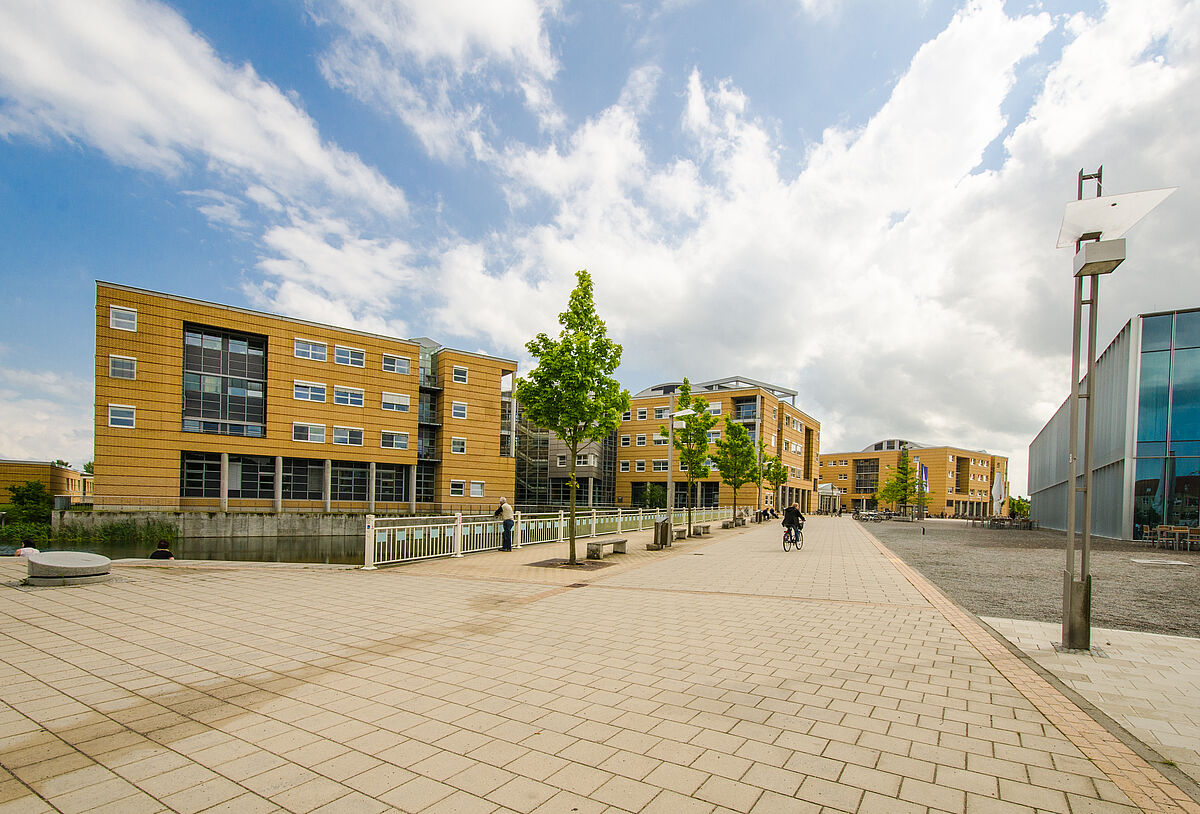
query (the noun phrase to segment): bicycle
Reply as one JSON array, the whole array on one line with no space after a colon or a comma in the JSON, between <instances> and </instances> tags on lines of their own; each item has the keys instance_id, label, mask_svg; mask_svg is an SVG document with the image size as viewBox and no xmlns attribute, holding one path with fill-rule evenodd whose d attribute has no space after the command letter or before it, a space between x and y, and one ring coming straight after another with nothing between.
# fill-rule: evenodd
<instances>
[{"instance_id":1,"label":"bicycle","mask_svg":"<svg viewBox=\"0 0 1200 814\"><path fill-rule=\"evenodd\" d=\"M793 547L798 551L802 549L804 544L803 527L803 526L795 528L795 539L793 539L793 527L785 527L783 538L783 551L788 551L789 547Z\"/></svg>"}]
</instances>

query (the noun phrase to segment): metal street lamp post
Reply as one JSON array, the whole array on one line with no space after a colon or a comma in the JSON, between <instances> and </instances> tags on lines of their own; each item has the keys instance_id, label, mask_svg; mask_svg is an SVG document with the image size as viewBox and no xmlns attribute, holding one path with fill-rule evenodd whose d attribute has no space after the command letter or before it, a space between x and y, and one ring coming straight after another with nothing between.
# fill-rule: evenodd
<instances>
[{"instance_id":1,"label":"metal street lamp post","mask_svg":"<svg viewBox=\"0 0 1200 814\"><path fill-rule=\"evenodd\" d=\"M696 415L690 408L676 412L673 411L675 398L672 394L671 405L671 410L668 414L668 447L667 470L667 506L669 517L673 518L674 507L673 460L673 434L676 427L675 418ZM685 422L679 421L679 428L683 428Z\"/></svg>"},{"instance_id":2,"label":"metal street lamp post","mask_svg":"<svg viewBox=\"0 0 1200 814\"><path fill-rule=\"evenodd\" d=\"M1066 564L1063 574L1062 646L1069 649L1090 649L1090 611L1091 589L1090 558L1093 458L1092 427L1096 386L1095 373L1099 277L1115 270L1125 259L1125 233L1177 188L1170 188L1103 197L1102 192L1102 167L1095 173L1078 172L1077 201L1067 204L1058 240L1058 248L1076 246L1073 266L1075 281L1072 351L1071 386L1069 402L1069 443L1066 529L1067 533ZM1085 392L1080 377L1080 348L1083 305L1088 306L1088 329ZM1080 494L1082 499L1080 577L1075 579L1075 543L1077 504ZM1082 439L1084 447L1082 487L1078 479L1079 399L1085 399ZM1094 199L1083 200L1083 183L1088 180L1095 180L1097 195ZM1084 300L1083 283L1085 276L1089 281L1088 297Z\"/></svg>"}]
</instances>

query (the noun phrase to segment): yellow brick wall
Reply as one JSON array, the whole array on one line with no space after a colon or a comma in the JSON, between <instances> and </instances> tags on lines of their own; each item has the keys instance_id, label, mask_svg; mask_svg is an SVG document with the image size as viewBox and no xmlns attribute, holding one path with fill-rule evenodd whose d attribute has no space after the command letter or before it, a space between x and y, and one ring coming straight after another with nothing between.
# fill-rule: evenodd
<instances>
[{"instance_id":1,"label":"yellow brick wall","mask_svg":"<svg viewBox=\"0 0 1200 814\"><path fill-rule=\"evenodd\" d=\"M793 489L795 494L810 493L809 506L802 507L805 511L815 507L816 497L815 461L807 465L806 460L810 455L805 439L805 429L812 431L811 455L815 456L819 443L820 424L800 410L758 387L738 390L700 391L692 393L707 400L710 405L721 404L721 413L713 429L725 433L725 417L732 416L734 398L762 397L762 434L766 456L781 455L785 465L801 469L801 477L790 477L784 489ZM633 399L629 421L622 421L618 430L616 496L618 505L632 505L632 483L645 481L666 484L666 472L653 472L653 460L667 458L668 447L652 445L660 427L666 427L667 419L654 419L654 407L670 407L670 396L653 395ZM773 505L774 501L770 485L764 482L761 496L756 482L739 487L736 500L739 506ZM686 473L679 470L678 455L671 454L672 477L677 489L686 484ZM719 503L723 506L733 505L733 489L722 482L719 489ZM805 452L797 453L784 450L782 443L784 439L805 445ZM714 471L700 482L720 482L720 474ZM785 416L801 424L799 430L785 425ZM637 447L638 434L646 434L646 447ZM645 460L645 472L636 472L637 460ZM646 419L638 419L638 408L646 408ZM621 472L622 460L629 461L629 472ZM622 446L622 438L629 435L629 446Z\"/></svg>"},{"instance_id":2,"label":"yellow brick wall","mask_svg":"<svg viewBox=\"0 0 1200 814\"><path fill-rule=\"evenodd\" d=\"M501 384L503 376L514 371L510 363L443 348L437 356L437 376L442 387L440 408L441 432L439 436L439 449L441 460L436 488L440 502L493 508L502 496L513 502L515 482L515 459L501 454ZM471 498L470 492L472 481L484 482L484 498ZM466 403L467 419L453 418L453 402ZM460 497L450 495L451 480L464 482L464 495ZM461 454L452 451L454 437L464 439L466 452ZM463 383L454 381L454 368L465 368L467 381Z\"/></svg>"},{"instance_id":3,"label":"yellow brick wall","mask_svg":"<svg viewBox=\"0 0 1200 814\"><path fill-rule=\"evenodd\" d=\"M958 448L942 446L909 450L910 458L927 467L929 483L927 513L937 516L953 514L954 507L947 507L947 501L972 503L976 505L976 512L991 515L991 490L996 479L1004 483L1007 496L1007 474L1008 462L1006 457ZM865 452L839 452L820 455L820 482L832 484L845 492L841 498L844 509L849 510L860 500L873 498L873 493L857 493L854 484L855 460L875 459L879 460L879 487L885 483L899 462L900 450L872 450ZM966 461L968 476L965 493L958 493L955 475L960 458ZM897 508L886 504L880 508Z\"/></svg>"},{"instance_id":4,"label":"yellow brick wall","mask_svg":"<svg viewBox=\"0 0 1200 814\"><path fill-rule=\"evenodd\" d=\"M96 319L95 486L97 497L134 497L167 503L179 501L180 451L206 452L411 465L417 463L419 391L419 345L407 340L390 338L98 282ZM267 337L265 439L182 431L184 322ZM516 365L492 358L470 356L470 364L479 373L469 386L472 462L511 494L513 459L507 457L507 482L499 474L505 465L499 461L499 369ZM109 354L137 358L136 380L114 379L109 376ZM135 429L108 427L108 407L111 403L136 407ZM110 327L110 305L137 309L136 333ZM325 403L296 400L292 393L296 380L326 385ZM293 422L317 424L325 427L324 443L293 441ZM294 339L325 343L327 359L323 361L295 357ZM363 430L363 446L332 444L334 426ZM336 385L363 390L363 407L334 404ZM363 368L334 362L337 345L365 352ZM381 448L381 431L408 432L408 450ZM409 396L408 412L381 409L384 391ZM408 375L383 370L383 354L408 358ZM233 499L230 506L249 507L263 503ZM447 365L453 352L443 350L439 358ZM449 500L439 484L436 502ZM449 416L450 389L446 391L445 416ZM443 438L448 458L449 432L441 432ZM184 502L208 504L212 498Z\"/></svg>"},{"instance_id":5,"label":"yellow brick wall","mask_svg":"<svg viewBox=\"0 0 1200 814\"><path fill-rule=\"evenodd\" d=\"M21 486L30 481L40 482L45 486L47 493L53 496L70 495L74 503L84 495L83 474L74 470L55 465L50 462L0 460L0 503L8 504L12 495L8 490L8 486Z\"/></svg>"}]
</instances>

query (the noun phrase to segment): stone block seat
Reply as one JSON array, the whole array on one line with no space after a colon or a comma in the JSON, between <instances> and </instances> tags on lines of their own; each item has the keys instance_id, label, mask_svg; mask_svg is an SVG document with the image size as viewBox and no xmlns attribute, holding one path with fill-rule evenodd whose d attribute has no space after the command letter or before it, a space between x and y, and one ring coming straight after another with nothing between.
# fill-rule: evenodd
<instances>
[{"instance_id":1,"label":"stone block seat","mask_svg":"<svg viewBox=\"0 0 1200 814\"><path fill-rule=\"evenodd\" d=\"M587 541L587 559L602 559L605 554L605 548L611 547L613 553L618 553L622 554L627 553L627 539L623 538L601 538Z\"/></svg>"},{"instance_id":2,"label":"stone block seat","mask_svg":"<svg viewBox=\"0 0 1200 814\"><path fill-rule=\"evenodd\" d=\"M66 586L105 581L110 578L111 560L107 557L87 552L49 551L29 555L26 559L28 569L25 584L35 586Z\"/></svg>"}]
</instances>

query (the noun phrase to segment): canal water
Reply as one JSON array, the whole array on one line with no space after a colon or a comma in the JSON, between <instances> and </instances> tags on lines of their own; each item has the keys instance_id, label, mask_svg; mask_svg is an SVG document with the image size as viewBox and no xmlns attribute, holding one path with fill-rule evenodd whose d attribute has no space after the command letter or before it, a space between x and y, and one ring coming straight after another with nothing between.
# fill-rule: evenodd
<instances>
[{"instance_id":1,"label":"canal water","mask_svg":"<svg viewBox=\"0 0 1200 814\"><path fill-rule=\"evenodd\" d=\"M360 535L343 536L284 536L228 538L200 537L177 540L170 546L176 559L340 564L349 565L361 565L364 560L364 538ZM149 556L154 546L119 543L75 543L70 545L46 547L42 551L57 550L84 551L103 555L111 559L144 558ZM14 548L0 548L0 556L11 556Z\"/></svg>"}]
</instances>

